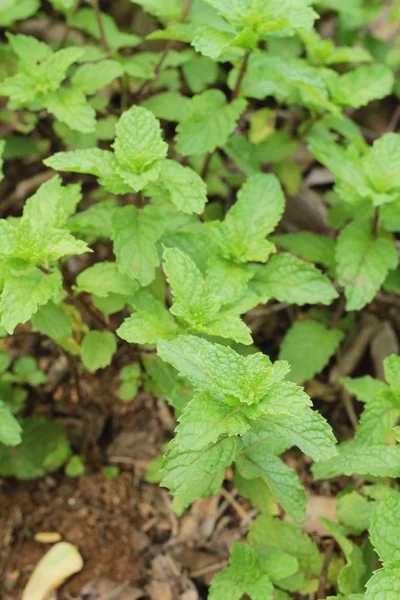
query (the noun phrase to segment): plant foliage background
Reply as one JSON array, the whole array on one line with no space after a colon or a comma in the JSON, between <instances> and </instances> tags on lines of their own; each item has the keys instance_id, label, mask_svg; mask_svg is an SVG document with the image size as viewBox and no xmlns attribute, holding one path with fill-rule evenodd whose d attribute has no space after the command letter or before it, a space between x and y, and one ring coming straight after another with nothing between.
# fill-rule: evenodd
<instances>
[{"instance_id":1,"label":"plant foliage background","mask_svg":"<svg viewBox=\"0 0 400 600\"><path fill-rule=\"evenodd\" d=\"M247 535L232 544L229 564L213 577L208 593L210 600L325 598L347 600L396 600L400 591L400 495L397 480L400 475L400 362L397 337L399 325L400 138L399 125L400 3L377 0L145 0L109 2L8 0L0 4L0 114L2 182L0 188L0 321L3 346L0 356L0 476L31 480L65 469L67 477L78 477L93 466L60 420L44 417L34 390L45 389L47 374L38 367L35 351L21 355L20 338L31 335L47 341L52 352L67 357L67 375L74 382L82 415L89 409L79 381L88 371L101 377L104 369L118 369L118 402L135 403L139 390L165 399L179 423L161 458L151 463L147 477L170 491L173 510L180 516L197 500L235 489L256 511ZM336 498L336 520L323 519L324 535L305 534L307 497L321 484Z\"/></svg>"}]
</instances>

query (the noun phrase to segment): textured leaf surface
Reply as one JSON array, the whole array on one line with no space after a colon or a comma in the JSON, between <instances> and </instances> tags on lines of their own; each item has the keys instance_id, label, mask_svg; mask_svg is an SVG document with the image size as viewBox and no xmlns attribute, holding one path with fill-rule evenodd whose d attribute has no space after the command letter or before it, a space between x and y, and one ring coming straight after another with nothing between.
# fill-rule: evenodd
<instances>
[{"instance_id":1,"label":"textured leaf surface","mask_svg":"<svg viewBox=\"0 0 400 600\"><path fill-rule=\"evenodd\" d=\"M207 189L206 185L198 174L189 167L185 167L175 161L167 160L162 163L160 176L157 183L162 186L171 201L177 209L185 213L195 213L199 214L203 212L207 198Z\"/></svg>"},{"instance_id":2,"label":"textured leaf surface","mask_svg":"<svg viewBox=\"0 0 400 600\"><path fill-rule=\"evenodd\" d=\"M110 262L99 262L80 273L76 280L76 287L77 291L81 291L101 297L107 297L111 294L132 295L138 290L139 284L119 271L116 263Z\"/></svg>"},{"instance_id":3,"label":"textured leaf surface","mask_svg":"<svg viewBox=\"0 0 400 600\"><path fill-rule=\"evenodd\" d=\"M322 324L315 321L307 320L294 323L286 334L281 346L279 359L288 361L291 366L289 378L297 383L301 383L310 379L315 375L321 372L335 352L344 336L342 331L328 329Z\"/></svg>"},{"instance_id":4,"label":"textured leaf surface","mask_svg":"<svg viewBox=\"0 0 400 600\"><path fill-rule=\"evenodd\" d=\"M264 238L273 231L281 219L285 205L285 199L278 179L274 175L258 174L250 176L238 194L236 203L228 212L222 223L212 223L212 231L224 257L240 263L251 261L266 262L270 253L274 251L274 246Z\"/></svg>"},{"instance_id":5,"label":"textured leaf surface","mask_svg":"<svg viewBox=\"0 0 400 600\"><path fill-rule=\"evenodd\" d=\"M179 329L172 316L163 304L148 292L142 291L132 301L137 308L137 312L126 319L117 331L119 336L130 343L145 344L156 344L161 340L167 340L172 339L178 335Z\"/></svg>"},{"instance_id":6,"label":"textured leaf surface","mask_svg":"<svg viewBox=\"0 0 400 600\"><path fill-rule=\"evenodd\" d=\"M263 571L255 550L246 544L234 542L231 551L230 566L224 569L214 576L210 587L209 600L240 600L246 594L253 600L272 600L273 596L273 586L268 576Z\"/></svg>"},{"instance_id":7,"label":"textured leaf surface","mask_svg":"<svg viewBox=\"0 0 400 600\"><path fill-rule=\"evenodd\" d=\"M346 226L339 236L336 249L337 271L339 282L344 286L347 302L346 306L347 310L359 310L372 300L384 281L389 271L396 268L398 263L397 252L392 241L385 237L374 238L371 232L369 224L361 222L353 222Z\"/></svg>"},{"instance_id":8,"label":"textured leaf surface","mask_svg":"<svg viewBox=\"0 0 400 600\"><path fill-rule=\"evenodd\" d=\"M284 254L271 257L266 266L255 269L255 276L251 283L252 287L262 296L275 298L281 302L289 302L301 305L308 303L319 303L329 305L338 295L329 279L314 266L290 255Z\"/></svg>"},{"instance_id":9,"label":"textured leaf surface","mask_svg":"<svg viewBox=\"0 0 400 600\"><path fill-rule=\"evenodd\" d=\"M374 507L371 518L370 532L371 540L381 560L384 564L396 561L400 561L400 527L398 518L400 507L400 500L397 496L388 495L386 498L378 502Z\"/></svg>"},{"instance_id":10,"label":"textured leaf surface","mask_svg":"<svg viewBox=\"0 0 400 600\"><path fill-rule=\"evenodd\" d=\"M186 108L184 116L177 128L176 145L177 151L184 155L202 154L212 152L219 146L223 146L234 129L237 120L245 109L246 104L245 100L238 99L228 104L223 93L218 90L208 90L191 99Z\"/></svg>"},{"instance_id":11,"label":"textured leaf surface","mask_svg":"<svg viewBox=\"0 0 400 600\"><path fill-rule=\"evenodd\" d=\"M161 236L163 231L163 223L157 210L153 206L149 205L140 210L133 206L127 206L120 208L114 213L112 221L114 250L119 270L133 279L137 279L142 286L148 285L155 278L155 268L160 262L155 244Z\"/></svg>"},{"instance_id":12,"label":"textured leaf surface","mask_svg":"<svg viewBox=\"0 0 400 600\"><path fill-rule=\"evenodd\" d=\"M168 488L175 497L172 507L180 514L192 502L198 498L210 496L218 492L223 481L225 470L235 459L241 448L239 440L235 438L228 438L198 451L182 450L175 442L171 443L169 451L163 462L163 475L162 485Z\"/></svg>"},{"instance_id":13,"label":"textured leaf surface","mask_svg":"<svg viewBox=\"0 0 400 600\"><path fill-rule=\"evenodd\" d=\"M332 267L335 263L335 253L334 255L335 244L334 240L326 236L307 231L302 231L297 233L291 233L273 236L272 241L280 247L293 253L306 260L323 265L327 267Z\"/></svg>"},{"instance_id":14,"label":"textured leaf surface","mask_svg":"<svg viewBox=\"0 0 400 600\"><path fill-rule=\"evenodd\" d=\"M318 463L313 466L314 477L317 479L326 479L342 475L351 475L355 474L382 477L400 477L400 446L372 445L360 447L353 442L346 442L338 446L338 455L333 457L327 461Z\"/></svg>"},{"instance_id":15,"label":"textured leaf surface","mask_svg":"<svg viewBox=\"0 0 400 600\"><path fill-rule=\"evenodd\" d=\"M396 561L381 569L380 569L374 573L373 577L368 581L366 588L366 592L364 600L397 600L400 593L400 561Z\"/></svg>"}]
</instances>

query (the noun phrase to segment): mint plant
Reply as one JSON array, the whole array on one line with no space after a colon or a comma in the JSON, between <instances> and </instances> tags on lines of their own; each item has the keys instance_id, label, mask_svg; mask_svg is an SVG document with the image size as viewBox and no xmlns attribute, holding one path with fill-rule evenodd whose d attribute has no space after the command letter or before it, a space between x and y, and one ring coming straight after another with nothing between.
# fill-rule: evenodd
<instances>
[{"instance_id":1,"label":"mint plant","mask_svg":"<svg viewBox=\"0 0 400 600\"><path fill-rule=\"evenodd\" d=\"M399 506L400 359L393 348L378 351L386 380L374 378L361 322L382 317L381 303L391 307L383 317L398 330L395 312L400 290L397 235L400 230L400 139L397 110L381 136L364 120L377 106L384 116L399 94L397 46L373 36L376 15L396 14L397 3L324 0L118 0L108 15L96 2L9 0L0 9L0 26L8 28L0 44L0 126L5 138L0 143L0 244L0 476L35 479L63 468L67 477L84 477L92 468L84 444L79 448L58 419L44 418L28 391L47 382L34 356L17 357L21 339L41 340L64 360L80 415L87 410L87 383L111 377L116 403L135 402L142 392L164 399L178 421L172 439L166 440L164 455L150 463L146 479L167 489L178 517L196 501L233 488L256 513L246 536L232 545L229 564L212 578L209 600L287 600L304 597L343 600L395 600L400 587L400 562L396 516ZM303 533L309 494L325 495L327 488L336 498L337 521L321 520L333 547L327 552L321 535ZM25 26L25 20L45 18L63 29L61 37L51 31Z\"/></svg>"}]
</instances>

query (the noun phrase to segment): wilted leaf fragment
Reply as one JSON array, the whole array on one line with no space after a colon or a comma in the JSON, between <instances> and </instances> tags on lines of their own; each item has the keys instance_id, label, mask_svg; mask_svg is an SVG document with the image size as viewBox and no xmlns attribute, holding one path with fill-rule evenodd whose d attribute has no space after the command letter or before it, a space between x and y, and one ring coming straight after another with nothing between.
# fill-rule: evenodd
<instances>
[{"instance_id":1,"label":"wilted leaf fragment","mask_svg":"<svg viewBox=\"0 0 400 600\"><path fill-rule=\"evenodd\" d=\"M65 542L59 542L51 548L39 562L35 568L22 595L22 600L46 600L52 592L57 589L70 577L81 570L83 566L83 560L77 548L72 544Z\"/></svg>"}]
</instances>

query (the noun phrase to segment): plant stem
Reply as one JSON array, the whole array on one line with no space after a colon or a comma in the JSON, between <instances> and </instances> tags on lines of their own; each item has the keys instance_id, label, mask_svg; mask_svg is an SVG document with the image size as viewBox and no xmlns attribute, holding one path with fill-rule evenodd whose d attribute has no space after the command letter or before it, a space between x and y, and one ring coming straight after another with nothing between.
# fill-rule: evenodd
<instances>
[{"instance_id":1,"label":"plant stem","mask_svg":"<svg viewBox=\"0 0 400 600\"><path fill-rule=\"evenodd\" d=\"M335 545L335 541L331 540L325 554L321 571L317 593L317 598L322 599L326 598L326 594L325 590L327 579L329 565L333 556Z\"/></svg>"},{"instance_id":2,"label":"plant stem","mask_svg":"<svg viewBox=\"0 0 400 600\"><path fill-rule=\"evenodd\" d=\"M202 167L201 174L202 179L205 180L208 174L208 172L210 165L212 157L212 153L208 153L206 156Z\"/></svg>"},{"instance_id":3,"label":"plant stem","mask_svg":"<svg viewBox=\"0 0 400 600\"><path fill-rule=\"evenodd\" d=\"M111 48L108 43L102 21L99 6L99 0L91 0L94 8L95 16L96 20L99 30L101 42L104 49L109 57L113 56Z\"/></svg>"},{"instance_id":4,"label":"plant stem","mask_svg":"<svg viewBox=\"0 0 400 600\"><path fill-rule=\"evenodd\" d=\"M248 50L244 56L243 60L241 64L236 82L235 86L232 93L231 100L233 100L237 98L240 92L241 87L244 77L246 73L249 59L252 52L252 50Z\"/></svg>"},{"instance_id":5,"label":"plant stem","mask_svg":"<svg viewBox=\"0 0 400 600\"><path fill-rule=\"evenodd\" d=\"M153 78L146 81L138 88L137 92L137 103L140 103L140 101L157 79L163 66L170 51L173 47L174 43L172 40L168 40L157 64L155 68ZM178 23L184 23L192 6L193 0L185 0L184 4L182 8L181 16Z\"/></svg>"}]
</instances>

